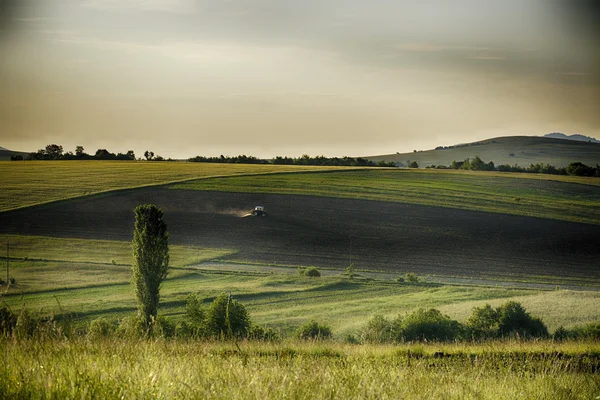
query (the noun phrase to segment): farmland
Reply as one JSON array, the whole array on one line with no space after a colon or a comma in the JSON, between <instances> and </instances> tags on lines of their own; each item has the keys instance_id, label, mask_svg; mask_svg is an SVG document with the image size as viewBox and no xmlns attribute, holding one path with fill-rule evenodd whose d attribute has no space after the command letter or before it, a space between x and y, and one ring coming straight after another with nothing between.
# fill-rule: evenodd
<instances>
[{"instance_id":1,"label":"farmland","mask_svg":"<svg viewBox=\"0 0 600 400\"><path fill-rule=\"evenodd\" d=\"M244 166L173 163L180 170L165 171L172 163L131 163L158 169L154 177L130 170L112 175L97 170L88 184L75 185L78 162L72 162L52 178L35 181L40 191L28 193L11 175L5 180L18 190L3 195L9 211L0 212L0 244L10 241L10 275L18 282L2 292L2 303L17 313L26 310L42 317L52 315L81 329L99 317L112 321L134 315L136 303L131 283L131 243L134 206L151 202L163 208L170 235L171 271L162 286L159 315L177 323L184 320L188 295L197 293L206 307L219 293L230 293L247 308L254 323L273 329L285 339L279 342L199 342L182 339L145 340L117 337L92 340L83 336L16 340L0 338L0 349L9 361L0 368L0 395L7 397L53 397L259 398L438 398L589 398L598 392L598 342L506 341L448 344L351 345L342 343L347 335L356 336L374 313L391 319L419 308L435 308L463 323L475 306L516 301L544 321L551 333L561 326L571 329L600 319L600 271L600 185L595 179L450 171L373 170L369 169L303 173L287 170L246 170ZM309 343L288 339L296 327L314 318L333 329L332 341ZM256 204L268 206L269 218L242 218ZM316 265L323 272L319 279L299 275L296 267ZM61 202L51 186L62 185L69 198ZM396 282L405 273L416 273L420 282ZM344 272L353 263L357 276L350 280ZM110 182L115 191L101 191ZM52 169L55 163L38 163Z\"/></svg>"},{"instance_id":2,"label":"farmland","mask_svg":"<svg viewBox=\"0 0 600 400\"><path fill-rule=\"evenodd\" d=\"M189 179L213 176L221 176L241 174L253 174L308 170L322 170L326 168L264 165L205 164L182 162L142 162L120 161L93 161L54 161L0 162L0 212L11 209L115 190L161 184Z\"/></svg>"}]
</instances>

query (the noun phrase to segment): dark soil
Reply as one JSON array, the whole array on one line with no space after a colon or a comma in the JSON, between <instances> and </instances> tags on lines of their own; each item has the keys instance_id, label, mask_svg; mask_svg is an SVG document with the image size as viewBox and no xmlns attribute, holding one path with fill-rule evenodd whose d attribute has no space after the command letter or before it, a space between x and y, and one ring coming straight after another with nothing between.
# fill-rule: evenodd
<instances>
[{"instance_id":1,"label":"dark soil","mask_svg":"<svg viewBox=\"0 0 600 400\"><path fill-rule=\"evenodd\" d=\"M0 214L0 233L103 239L131 240L133 228L133 208L139 204L154 203L163 208L172 244L229 248L237 250L229 259L272 263L329 267L347 267L352 261L357 269L369 269L465 276L510 276L541 275L600 278L600 226L526 217L395 203L303 196L192 191L151 188L119 192L44 205ZM238 216L256 205L265 205L269 214L267 218Z\"/></svg>"}]
</instances>

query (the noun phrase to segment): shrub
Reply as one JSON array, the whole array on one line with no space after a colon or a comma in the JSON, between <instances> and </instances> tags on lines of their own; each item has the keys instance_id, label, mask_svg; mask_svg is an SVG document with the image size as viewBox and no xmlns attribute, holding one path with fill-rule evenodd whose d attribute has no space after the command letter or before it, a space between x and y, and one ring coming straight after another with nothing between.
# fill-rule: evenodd
<instances>
[{"instance_id":1,"label":"shrub","mask_svg":"<svg viewBox=\"0 0 600 400\"><path fill-rule=\"evenodd\" d=\"M17 318L15 326L16 337L20 339L33 336L38 328L39 322L25 309L23 309Z\"/></svg>"},{"instance_id":2,"label":"shrub","mask_svg":"<svg viewBox=\"0 0 600 400\"><path fill-rule=\"evenodd\" d=\"M297 338L307 340L307 339L318 340L323 339L330 338L332 334L331 329L327 325L321 324L313 320L312 320L302 325L296 330L295 335Z\"/></svg>"},{"instance_id":3,"label":"shrub","mask_svg":"<svg viewBox=\"0 0 600 400\"><path fill-rule=\"evenodd\" d=\"M202 302L198 296L194 294L190 294L187 298L186 303L186 316L189 321L193 323L198 324L204 320L205 316L205 311L202 306Z\"/></svg>"},{"instance_id":4,"label":"shrub","mask_svg":"<svg viewBox=\"0 0 600 400\"><path fill-rule=\"evenodd\" d=\"M16 325L17 321L17 317L13 314L11 310L6 307L2 307L0 310L0 333L7 336L11 334Z\"/></svg>"},{"instance_id":5,"label":"shrub","mask_svg":"<svg viewBox=\"0 0 600 400\"><path fill-rule=\"evenodd\" d=\"M316 267L309 267L304 271L304 275L310 277L320 277L321 275L319 271Z\"/></svg>"},{"instance_id":6,"label":"shrub","mask_svg":"<svg viewBox=\"0 0 600 400\"><path fill-rule=\"evenodd\" d=\"M460 337L462 332L460 324L456 321L443 314L439 310L433 309L427 310L420 308L412 313L407 315L402 320L398 319L397 323L402 330L398 333L404 340L411 341L419 341L423 340L432 341L441 341L452 340Z\"/></svg>"},{"instance_id":7,"label":"shrub","mask_svg":"<svg viewBox=\"0 0 600 400\"><path fill-rule=\"evenodd\" d=\"M406 273L405 275L405 279L407 282L414 283L418 283L419 281L419 280L418 276L414 273Z\"/></svg>"},{"instance_id":8,"label":"shrub","mask_svg":"<svg viewBox=\"0 0 600 400\"><path fill-rule=\"evenodd\" d=\"M255 340L270 341L274 341L279 340L279 335L276 331L271 328L266 328L262 326L258 325L254 325L250 330L249 337Z\"/></svg>"},{"instance_id":9,"label":"shrub","mask_svg":"<svg viewBox=\"0 0 600 400\"><path fill-rule=\"evenodd\" d=\"M245 337L248 335L251 325L249 314L243 305L237 301L232 299L229 295L222 293L213 301L206 314L206 331L209 336L218 337Z\"/></svg>"},{"instance_id":10,"label":"shrub","mask_svg":"<svg viewBox=\"0 0 600 400\"><path fill-rule=\"evenodd\" d=\"M170 338L175 336L176 330L176 326L172 321L167 318L163 316L158 316L154 322L153 320L153 325L152 334L157 337Z\"/></svg>"},{"instance_id":11,"label":"shrub","mask_svg":"<svg viewBox=\"0 0 600 400\"><path fill-rule=\"evenodd\" d=\"M138 315L126 317L120 320L116 331L119 336L125 338L138 338L147 332L144 322Z\"/></svg>"},{"instance_id":12,"label":"shrub","mask_svg":"<svg viewBox=\"0 0 600 400\"><path fill-rule=\"evenodd\" d=\"M398 277L394 280L399 283L403 283L405 281L404 277Z\"/></svg>"},{"instance_id":13,"label":"shrub","mask_svg":"<svg viewBox=\"0 0 600 400\"><path fill-rule=\"evenodd\" d=\"M94 340L97 339L111 336L116 332L117 326L114 322L112 322L105 318L99 318L92 321L91 322L88 328L87 337Z\"/></svg>"},{"instance_id":14,"label":"shrub","mask_svg":"<svg viewBox=\"0 0 600 400\"><path fill-rule=\"evenodd\" d=\"M487 304L481 307L474 307L466 322L466 324L470 331L472 337L481 338L492 338L498 336L500 311Z\"/></svg>"},{"instance_id":15,"label":"shrub","mask_svg":"<svg viewBox=\"0 0 600 400\"><path fill-rule=\"evenodd\" d=\"M394 329L392 322L391 322L383 316L378 314L371 317L361 332L361 339L366 342L371 343L387 343L395 340Z\"/></svg>"},{"instance_id":16,"label":"shrub","mask_svg":"<svg viewBox=\"0 0 600 400\"><path fill-rule=\"evenodd\" d=\"M519 302L509 301L501 306L498 310L499 314L498 327L498 331L500 335L510 335L514 334L525 337L541 337L548 336L548 332L547 328L539 318L532 317L523 307Z\"/></svg>"}]
</instances>

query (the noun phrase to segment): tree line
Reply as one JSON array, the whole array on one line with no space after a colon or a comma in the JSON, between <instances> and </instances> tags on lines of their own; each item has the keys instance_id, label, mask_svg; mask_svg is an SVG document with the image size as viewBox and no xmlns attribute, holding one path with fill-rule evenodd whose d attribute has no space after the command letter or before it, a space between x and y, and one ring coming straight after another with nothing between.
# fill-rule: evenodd
<instances>
[{"instance_id":1,"label":"tree line","mask_svg":"<svg viewBox=\"0 0 600 400\"><path fill-rule=\"evenodd\" d=\"M75 151L69 151L65 152L62 145L50 144L44 148L30 153L25 157L21 155L11 155L11 161L34 160L132 160L136 160L136 156L133 150L130 150L125 153L113 153L105 149L99 149L93 154L86 153L83 146L76 146ZM173 161L170 159L166 160L159 155L155 156L154 152L146 150L144 154L144 158L149 161Z\"/></svg>"},{"instance_id":2,"label":"tree line","mask_svg":"<svg viewBox=\"0 0 600 400\"><path fill-rule=\"evenodd\" d=\"M541 174L564 175L577 176L600 177L600 165L596 164L595 167L586 165L581 162L572 162L566 167L558 167L548 164L538 163L532 164L528 167L524 167L516 165L503 164L497 166L491 161L486 163L478 155L473 158L468 158L462 161L453 161L450 166L438 165L433 165L425 168L485 171L513 172L524 173L536 173Z\"/></svg>"},{"instance_id":3,"label":"tree line","mask_svg":"<svg viewBox=\"0 0 600 400\"><path fill-rule=\"evenodd\" d=\"M262 159L252 156L241 155L233 157L221 155L220 157L210 157L198 156L188 159L188 161L195 162L218 163L256 164L292 165L327 166L341 166L364 167L397 167L396 162L391 162L381 161L377 163L360 157L356 158L352 157L331 157L319 156L313 157L305 154L300 157L287 157L277 156L271 160Z\"/></svg>"}]
</instances>

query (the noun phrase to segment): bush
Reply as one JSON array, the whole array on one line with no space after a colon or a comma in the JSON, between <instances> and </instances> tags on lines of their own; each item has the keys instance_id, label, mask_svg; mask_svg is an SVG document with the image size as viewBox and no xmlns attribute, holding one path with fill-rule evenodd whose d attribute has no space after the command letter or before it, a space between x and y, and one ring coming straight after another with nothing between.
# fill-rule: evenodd
<instances>
[{"instance_id":1,"label":"bush","mask_svg":"<svg viewBox=\"0 0 600 400\"><path fill-rule=\"evenodd\" d=\"M319 271L316 267L309 267L304 271L304 275L310 277L320 277L321 275Z\"/></svg>"},{"instance_id":2,"label":"bush","mask_svg":"<svg viewBox=\"0 0 600 400\"><path fill-rule=\"evenodd\" d=\"M166 317L162 316L158 316L153 323L152 334L156 337L170 338L175 336L176 331L176 327L174 323Z\"/></svg>"},{"instance_id":3,"label":"bush","mask_svg":"<svg viewBox=\"0 0 600 400\"><path fill-rule=\"evenodd\" d=\"M126 317L120 320L116 331L119 336L125 338L139 338L148 331L145 329L143 320L136 315Z\"/></svg>"},{"instance_id":4,"label":"bush","mask_svg":"<svg viewBox=\"0 0 600 400\"><path fill-rule=\"evenodd\" d=\"M405 281L404 277L398 277L394 280L399 283L403 283Z\"/></svg>"},{"instance_id":5,"label":"bush","mask_svg":"<svg viewBox=\"0 0 600 400\"><path fill-rule=\"evenodd\" d=\"M414 273L406 273L405 275L405 279L407 282L414 283L418 283L419 281L419 280L418 276Z\"/></svg>"},{"instance_id":6,"label":"bush","mask_svg":"<svg viewBox=\"0 0 600 400\"><path fill-rule=\"evenodd\" d=\"M105 318L99 318L92 321L89 326L87 334L88 338L95 340L100 338L109 337L115 333L117 329L117 323L112 322Z\"/></svg>"},{"instance_id":7,"label":"bush","mask_svg":"<svg viewBox=\"0 0 600 400\"><path fill-rule=\"evenodd\" d=\"M474 307L466 322L466 324L470 331L471 336L477 338L492 338L498 336L499 326L499 319L500 315L499 310L492 307L488 304L481 307Z\"/></svg>"},{"instance_id":8,"label":"bush","mask_svg":"<svg viewBox=\"0 0 600 400\"><path fill-rule=\"evenodd\" d=\"M462 330L460 324L456 321L451 319L447 316L442 314L439 310L433 309L425 310L420 308L401 319L399 318L396 322L401 329L399 333L404 340L411 341L420 341L424 340L431 341L440 341L453 340L461 337Z\"/></svg>"},{"instance_id":9,"label":"bush","mask_svg":"<svg viewBox=\"0 0 600 400\"><path fill-rule=\"evenodd\" d=\"M396 338L394 326L388 319L381 315L373 315L361 332L361 340L368 343L388 343L394 341Z\"/></svg>"},{"instance_id":10,"label":"bush","mask_svg":"<svg viewBox=\"0 0 600 400\"><path fill-rule=\"evenodd\" d=\"M239 338L248 336L251 325L249 314L243 305L237 301L232 299L227 294L223 293L213 301L206 315L206 331L209 336L220 338L221 337L226 337L228 338L235 337Z\"/></svg>"},{"instance_id":11,"label":"bush","mask_svg":"<svg viewBox=\"0 0 600 400\"><path fill-rule=\"evenodd\" d=\"M33 336L35 334L39 324L39 321L34 318L26 309L23 309L17 318L15 326L16 337L20 339Z\"/></svg>"},{"instance_id":12,"label":"bush","mask_svg":"<svg viewBox=\"0 0 600 400\"><path fill-rule=\"evenodd\" d=\"M509 301L501 306L498 310L499 315L498 324L498 331L500 335L516 335L526 337L543 337L548 336L548 332L547 328L539 318L535 318L525 311L525 310L521 304L513 301Z\"/></svg>"},{"instance_id":13,"label":"bush","mask_svg":"<svg viewBox=\"0 0 600 400\"><path fill-rule=\"evenodd\" d=\"M2 307L0 310L0 334L7 336L12 334L17 322L17 317L13 314L11 310L6 307Z\"/></svg>"},{"instance_id":14,"label":"bush","mask_svg":"<svg viewBox=\"0 0 600 400\"><path fill-rule=\"evenodd\" d=\"M331 329L327 326L323 324L320 324L312 319L311 321L307 322L301 326L296 330L295 335L297 338L306 340L310 339L314 340L318 340L330 338L332 334Z\"/></svg>"},{"instance_id":15,"label":"bush","mask_svg":"<svg viewBox=\"0 0 600 400\"><path fill-rule=\"evenodd\" d=\"M254 325L251 329L249 335L250 338L255 340L270 341L275 341L280 339L279 334L271 328L266 328L262 326L258 325Z\"/></svg>"}]
</instances>

